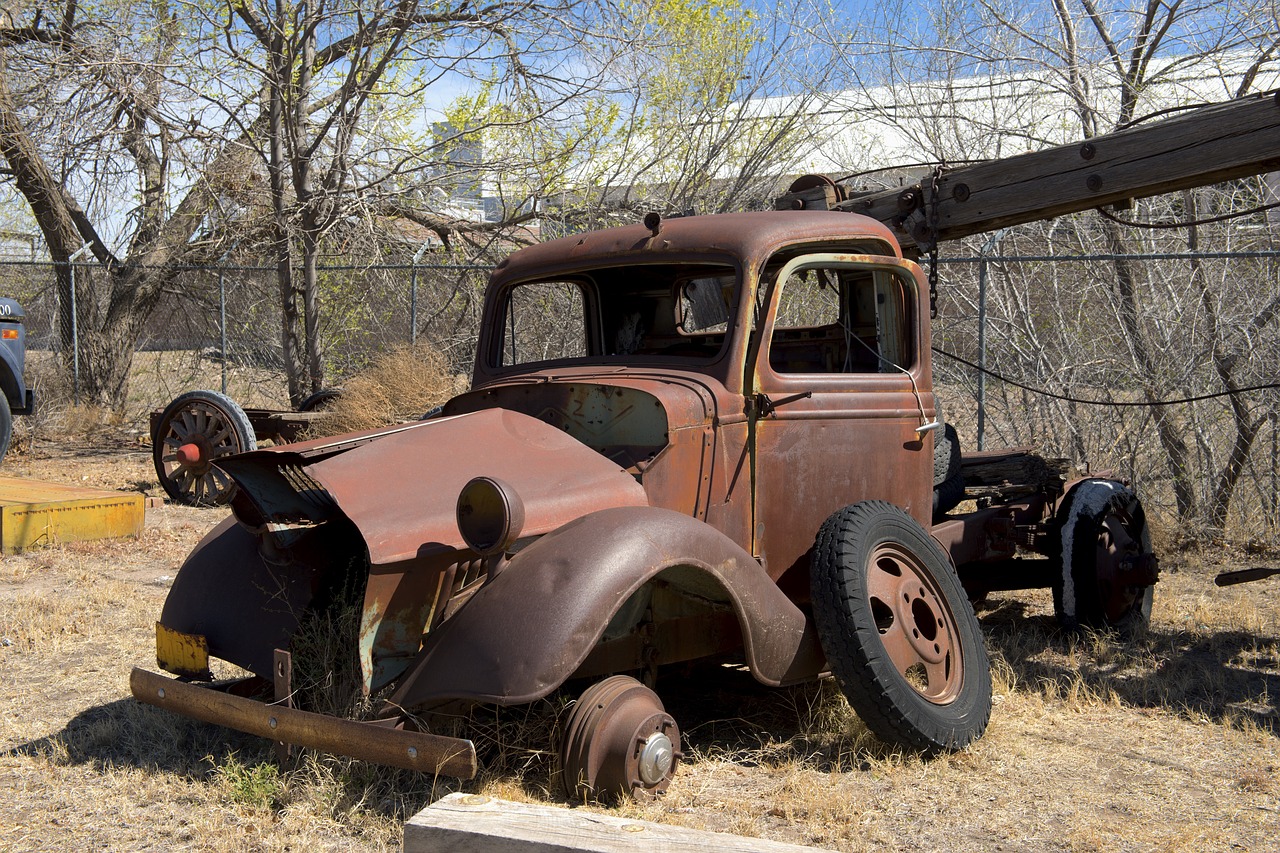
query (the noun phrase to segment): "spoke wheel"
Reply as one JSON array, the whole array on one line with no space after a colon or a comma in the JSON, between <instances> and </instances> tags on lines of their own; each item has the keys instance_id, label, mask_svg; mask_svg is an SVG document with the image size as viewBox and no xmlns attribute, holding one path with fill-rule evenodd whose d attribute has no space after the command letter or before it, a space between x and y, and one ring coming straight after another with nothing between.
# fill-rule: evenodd
<instances>
[{"instance_id":1,"label":"spoke wheel","mask_svg":"<svg viewBox=\"0 0 1280 853\"><path fill-rule=\"evenodd\" d=\"M1076 486L1059 512L1062 570L1054 586L1055 609L1061 625L1073 630L1085 627L1115 630L1128 636L1138 636L1149 626L1154 585L1158 578L1158 562L1152 550L1141 502L1130 488L1119 482L1099 479L1085 481Z\"/></svg>"},{"instance_id":2,"label":"spoke wheel","mask_svg":"<svg viewBox=\"0 0 1280 853\"><path fill-rule=\"evenodd\" d=\"M253 429L243 409L228 397L213 391L199 390L185 393L174 399L163 412L152 435L154 464L161 486L176 502L196 506L212 506L228 502L234 493L234 481L212 463L219 458L256 449L256 441Z\"/></svg>"},{"instance_id":3,"label":"spoke wheel","mask_svg":"<svg viewBox=\"0 0 1280 853\"><path fill-rule=\"evenodd\" d=\"M882 501L859 502L836 513L823 526L815 544L811 573L814 619L829 665L851 706L878 737L897 746L929 752L963 747L984 733L991 710L991 685L988 660L976 618L951 564L936 542L903 510Z\"/></svg>"},{"instance_id":4,"label":"spoke wheel","mask_svg":"<svg viewBox=\"0 0 1280 853\"><path fill-rule=\"evenodd\" d=\"M566 793L574 800L594 797L652 799L667 790L681 756L679 728L656 694L632 677L614 676L599 682L584 692L570 712L561 749L563 780Z\"/></svg>"}]
</instances>

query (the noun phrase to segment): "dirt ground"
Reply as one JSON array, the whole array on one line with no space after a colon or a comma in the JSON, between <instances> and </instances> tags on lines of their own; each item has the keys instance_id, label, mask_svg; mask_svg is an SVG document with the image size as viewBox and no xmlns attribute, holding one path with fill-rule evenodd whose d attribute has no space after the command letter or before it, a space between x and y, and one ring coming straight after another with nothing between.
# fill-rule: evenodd
<instances>
[{"instance_id":1,"label":"dirt ground","mask_svg":"<svg viewBox=\"0 0 1280 853\"><path fill-rule=\"evenodd\" d=\"M1049 596L1039 592L993 597L979 611L994 666L996 702L987 735L965 751L927 761L889 751L866 732L831 685L785 691L760 689L739 673L726 671L657 687L685 732L685 761L668 795L657 804L622 806L624 815L842 850L1280 850L1280 578L1219 590L1211 580L1220 569L1276 564L1280 556L1207 549L1198 554L1164 554L1151 634L1131 645L1103 636L1068 637L1055 629ZM182 558L226 511L165 505L149 509L142 539L54 547L0 560L0 849L396 850L405 818L450 791L465 790L506 798L563 801L548 791L548 729L556 707L500 719L481 754L486 770L472 783L432 778L311 754L287 768L276 768L266 742L139 705L128 695L129 668L154 665L154 623ZM114 432L75 446L38 444L5 460L3 474L160 494L146 448L137 437Z\"/></svg>"}]
</instances>

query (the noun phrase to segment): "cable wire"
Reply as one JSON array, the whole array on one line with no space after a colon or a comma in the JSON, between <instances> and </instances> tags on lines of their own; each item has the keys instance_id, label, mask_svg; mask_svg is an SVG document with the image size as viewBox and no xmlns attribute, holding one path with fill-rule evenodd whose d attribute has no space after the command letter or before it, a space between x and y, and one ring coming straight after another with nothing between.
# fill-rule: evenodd
<instances>
[{"instance_id":1,"label":"cable wire","mask_svg":"<svg viewBox=\"0 0 1280 853\"><path fill-rule=\"evenodd\" d=\"M1121 218L1100 207L1094 209L1105 218L1117 223L1131 227L1146 229L1176 229L1240 218L1280 207L1280 201L1243 210L1206 218L1173 222L1153 222L1147 223Z\"/></svg>"},{"instance_id":2,"label":"cable wire","mask_svg":"<svg viewBox=\"0 0 1280 853\"><path fill-rule=\"evenodd\" d=\"M1072 403L1120 408L1135 407L1154 407L1185 404L1255 391L1280 389L1280 382L1274 382L1177 399L1158 401L1116 401L1079 398L1053 392L1018 382L935 346L932 351L1008 384L1035 394Z\"/></svg>"}]
</instances>

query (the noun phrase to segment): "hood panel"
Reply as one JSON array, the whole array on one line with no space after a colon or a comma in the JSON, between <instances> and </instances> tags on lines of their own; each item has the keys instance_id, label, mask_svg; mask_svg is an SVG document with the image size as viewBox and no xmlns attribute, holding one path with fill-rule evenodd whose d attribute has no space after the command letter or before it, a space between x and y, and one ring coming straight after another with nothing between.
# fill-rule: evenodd
<instances>
[{"instance_id":1,"label":"hood panel","mask_svg":"<svg viewBox=\"0 0 1280 853\"><path fill-rule=\"evenodd\" d=\"M465 548L455 520L456 497L463 486L476 476L496 477L514 487L527 510L523 535L543 534L593 510L606 507L647 505L644 491L634 478L613 463L554 427L518 412L495 409L425 422L419 428L393 433L303 467L322 486L363 535L373 566L402 562L426 553Z\"/></svg>"}]
</instances>

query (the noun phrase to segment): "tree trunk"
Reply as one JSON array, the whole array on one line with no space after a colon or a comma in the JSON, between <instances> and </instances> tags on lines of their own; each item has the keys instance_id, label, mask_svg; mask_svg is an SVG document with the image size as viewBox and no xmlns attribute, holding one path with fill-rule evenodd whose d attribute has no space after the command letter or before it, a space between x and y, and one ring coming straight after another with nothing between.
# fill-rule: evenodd
<instances>
[{"instance_id":1,"label":"tree trunk","mask_svg":"<svg viewBox=\"0 0 1280 853\"><path fill-rule=\"evenodd\" d=\"M1158 404L1168 389L1151 385L1159 373L1140 320L1137 292L1137 282L1132 260L1118 256L1113 263L1116 275L1116 289L1123 332L1146 399L1150 403L1171 479L1179 517L1184 521L1194 520L1196 513L1196 500L1188 449L1170 407ZM1110 253L1119 256L1127 255L1128 250L1118 224L1103 217L1102 224Z\"/></svg>"},{"instance_id":2,"label":"tree trunk","mask_svg":"<svg viewBox=\"0 0 1280 853\"><path fill-rule=\"evenodd\" d=\"M303 250L303 296L306 339L306 350L311 394L323 389L325 380L320 333L320 310L318 265L319 245L317 233L312 227L306 227L302 236Z\"/></svg>"},{"instance_id":3,"label":"tree trunk","mask_svg":"<svg viewBox=\"0 0 1280 853\"><path fill-rule=\"evenodd\" d=\"M269 156L270 190L273 210L273 237L281 317L281 352L291 406L296 408L307 395L301 364L296 293L292 278L292 257L291 238L286 200L287 157L284 148L284 123L283 80L288 71L279 36L272 52L272 76L268 98L270 151Z\"/></svg>"}]
</instances>

